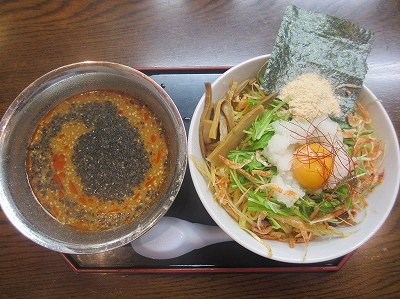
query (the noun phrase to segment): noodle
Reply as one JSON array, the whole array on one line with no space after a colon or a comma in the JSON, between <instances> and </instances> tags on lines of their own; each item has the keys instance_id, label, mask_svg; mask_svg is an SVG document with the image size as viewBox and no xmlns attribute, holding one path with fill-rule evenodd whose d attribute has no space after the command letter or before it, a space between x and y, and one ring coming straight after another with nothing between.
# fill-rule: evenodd
<instances>
[{"instance_id":1,"label":"noodle","mask_svg":"<svg viewBox=\"0 0 400 299\"><path fill-rule=\"evenodd\" d=\"M292 117L289 112L287 103L288 99L281 100L275 95L271 96L262 91L256 80L250 79L241 83L233 82L226 99L220 99L231 103L236 124L261 102L266 111L254 121L251 128L245 129L246 135L237 147L224 156L220 156L217 164L214 159L201 163L199 159L194 160L197 168L207 180L216 200L239 224L242 228L267 247L271 254L271 248L260 240L274 240L286 242L293 248L296 243L308 243L321 236L346 236L336 226L350 226L356 224L356 215L368 206L365 198L383 179L384 172L379 169L383 153L381 142L374 137L368 112L358 101L354 113L348 115L348 122L340 124L340 132L344 137L344 149L354 162L354 169L348 169L348 175L334 186L325 186L321 192L307 192L291 206L278 200L276 194L280 193L289 197L295 195L293 191L284 189L271 181L278 173L277 168L261 152L265 146L275 133L272 123L282 120L289 121ZM216 137L215 143L223 142ZM218 109L217 114L222 112Z\"/></svg>"}]
</instances>

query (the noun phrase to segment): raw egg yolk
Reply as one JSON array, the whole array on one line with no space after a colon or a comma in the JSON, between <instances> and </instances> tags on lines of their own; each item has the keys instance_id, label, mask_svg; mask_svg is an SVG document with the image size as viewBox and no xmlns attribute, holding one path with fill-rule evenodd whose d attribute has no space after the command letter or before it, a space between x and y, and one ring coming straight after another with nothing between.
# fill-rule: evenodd
<instances>
[{"instance_id":1,"label":"raw egg yolk","mask_svg":"<svg viewBox=\"0 0 400 299\"><path fill-rule=\"evenodd\" d=\"M326 149L319 143L314 143L308 144L299 147L293 156L292 171L295 178L303 188L310 190L315 190L321 188L327 181L333 170L333 160L332 153Z\"/></svg>"}]
</instances>

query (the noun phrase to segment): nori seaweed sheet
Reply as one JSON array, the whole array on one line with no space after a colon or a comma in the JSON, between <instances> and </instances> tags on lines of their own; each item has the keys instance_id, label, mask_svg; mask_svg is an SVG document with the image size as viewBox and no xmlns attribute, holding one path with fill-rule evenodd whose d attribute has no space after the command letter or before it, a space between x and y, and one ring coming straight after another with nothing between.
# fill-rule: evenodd
<instances>
[{"instance_id":1,"label":"nori seaweed sheet","mask_svg":"<svg viewBox=\"0 0 400 299\"><path fill-rule=\"evenodd\" d=\"M344 121L347 113L354 111L354 104L360 91L368 69L366 60L372 46L373 33L347 20L332 16L307 11L294 6L288 6L282 21L274 47L261 84L267 92L279 92L283 86L305 73L316 73L330 81L335 91L335 95L339 97L342 114L339 120ZM351 88L347 87L339 88L343 84L357 85L360 88Z\"/></svg>"}]
</instances>

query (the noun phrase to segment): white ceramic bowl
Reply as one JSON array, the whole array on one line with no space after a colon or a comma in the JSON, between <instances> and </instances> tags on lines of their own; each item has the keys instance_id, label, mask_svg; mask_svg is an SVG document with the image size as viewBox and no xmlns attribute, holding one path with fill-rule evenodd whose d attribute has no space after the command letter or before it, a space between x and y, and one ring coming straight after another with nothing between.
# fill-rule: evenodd
<instances>
[{"instance_id":1,"label":"white ceramic bowl","mask_svg":"<svg viewBox=\"0 0 400 299\"><path fill-rule=\"evenodd\" d=\"M196 108L192 119L188 137L188 146L189 166L194 185L205 208L216 223L237 242L249 250L261 256L268 257L275 260L292 263L310 263L326 261L345 255L353 251L373 236L385 221L395 202L399 187L400 177L400 162L399 145L394 128L386 112L381 104L370 90L364 86L359 98L369 111L371 115L376 134L386 144L386 158L383 164L385 175L383 182L367 198L369 204L364 220L355 227L342 229L344 230L356 232L345 238L322 239L313 241L309 244L307 252L304 244L297 244L295 248L290 248L287 243L275 241L267 241L272 249L272 256L268 256L268 252L266 248L251 236L239 227L238 223L229 216L225 211L214 199L205 179L198 170L191 159L192 156L201 158L198 136L199 122L204 103L204 94ZM222 97L233 81L240 82L248 78L255 76L268 57L268 55L264 55L246 61L230 69L212 84L213 99L216 100Z\"/></svg>"}]
</instances>

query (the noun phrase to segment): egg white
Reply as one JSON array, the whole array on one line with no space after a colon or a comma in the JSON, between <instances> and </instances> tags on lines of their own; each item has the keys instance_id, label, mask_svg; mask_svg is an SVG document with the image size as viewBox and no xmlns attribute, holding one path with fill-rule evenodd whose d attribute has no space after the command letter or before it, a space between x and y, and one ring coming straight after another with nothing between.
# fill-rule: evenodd
<instances>
[{"instance_id":1,"label":"egg white","mask_svg":"<svg viewBox=\"0 0 400 299\"><path fill-rule=\"evenodd\" d=\"M294 154L298 147L307 143L319 143L333 154L333 170L326 183L322 188L334 188L336 184L348 175L349 171L352 167L352 161L347 152L343 143L343 137L338 123L332 120L327 116L322 116L310 121L300 119L289 121L277 121L272 124L275 130L275 133L262 153L272 164L276 166L278 172L277 176L273 177L271 183L276 185L284 191L292 190L294 192L281 192L275 191L275 195L278 201L284 202L286 206L290 207L300 198L306 194L306 190L303 189L294 177L291 168Z\"/></svg>"}]
</instances>

